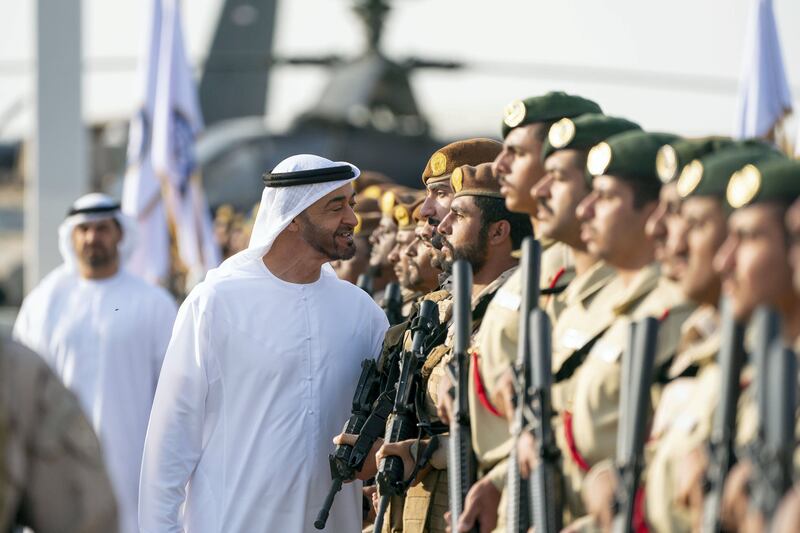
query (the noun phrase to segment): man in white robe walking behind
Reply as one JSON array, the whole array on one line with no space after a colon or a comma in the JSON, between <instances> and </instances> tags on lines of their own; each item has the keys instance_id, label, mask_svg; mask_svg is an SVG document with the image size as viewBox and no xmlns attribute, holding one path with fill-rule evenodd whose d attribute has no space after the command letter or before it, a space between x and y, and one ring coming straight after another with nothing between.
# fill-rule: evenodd
<instances>
[{"instance_id":1,"label":"man in white robe walking behind","mask_svg":"<svg viewBox=\"0 0 800 533\"><path fill-rule=\"evenodd\" d=\"M354 256L353 230L356 225L352 181L360 175L357 167L311 155L289 157L264 177L265 187L249 247L210 272L181 306L163 367L147 435L140 488L140 525L144 533L210 533L309 532L331 484L327 456L333 449L331 438L340 432L349 411L362 360L378 356L388 321L366 292L337 278L327 262ZM362 499L359 483L350 483L339 494L328 521L326 532L360 532Z\"/></svg>"},{"instance_id":2,"label":"man in white robe walking behind","mask_svg":"<svg viewBox=\"0 0 800 533\"><path fill-rule=\"evenodd\" d=\"M145 436L151 407L162 362L176 314L176 304L166 291L126 272L123 265L134 245L135 229L133 221L121 213L119 204L105 194L92 193L78 199L59 229L59 245L64 263L48 275L24 300L14 327L14 337L41 355L68 389L74 392L100 440L103 456L119 507L119 532L137 533L138 483Z\"/></svg>"}]
</instances>

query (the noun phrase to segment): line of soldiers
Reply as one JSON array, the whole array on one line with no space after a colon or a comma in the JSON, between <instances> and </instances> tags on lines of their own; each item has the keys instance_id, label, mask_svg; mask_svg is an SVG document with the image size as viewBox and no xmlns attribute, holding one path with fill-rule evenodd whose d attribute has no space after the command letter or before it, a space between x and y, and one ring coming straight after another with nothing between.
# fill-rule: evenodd
<instances>
[{"instance_id":1,"label":"line of soldiers","mask_svg":"<svg viewBox=\"0 0 800 533\"><path fill-rule=\"evenodd\" d=\"M315 524L321 529L341 482L366 479L365 529L384 532L497 531L735 531L800 531L800 496L791 489L800 455L795 458L797 361L792 350L800 334L800 194L800 165L766 142L715 137L692 139L644 130L631 120L605 115L595 101L555 91L511 103L504 111L501 142L473 138L452 143L435 152L422 170L423 195L383 181L357 185L362 212L360 230L370 232L371 256L347 276L382 300L392 323L377 363L365 364L349 420L330 459L334 487Z\"/></svg>"}]
</instances>

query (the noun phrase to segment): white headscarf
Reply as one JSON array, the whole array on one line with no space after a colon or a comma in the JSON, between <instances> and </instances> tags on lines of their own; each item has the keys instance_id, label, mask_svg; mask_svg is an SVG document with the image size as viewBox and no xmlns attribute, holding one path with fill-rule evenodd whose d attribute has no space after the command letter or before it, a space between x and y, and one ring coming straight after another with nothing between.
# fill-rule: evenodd
<instances>
[{"instance_id":1,"label":"white headscarf","mask_svg":"<svg viewBox=\"0 0 800 533\"><path fill-rule=\"evenodd\" d=\"M77 272L77 266L78 262L72 240L72 235L75 227L82 223L106 219L116 219L121 228L122 237L118 245L118 250L120 262L120 266L124 266L130 257L135 247L136 239L136 226L133 219L123 214L119 207L119 203L109 196L101 193L90 193L79 198L72 204L72 210L86 210L99 209L105 211L94 213L78 213L68 216L58 228L59 240L59 250L62 256L66 269L73 272Z\"/></svg>"},{"instance_id":2,"label":"white headscarf","mask_svg":"<svg viewBox=\"0 0 800 533\"><path fill-rule=\"evenodd\" d=\"M248 247L226 260L219 267L207 273L206 280L229 275L236 268L253 260L260 260L270 249L277 236L290 224L292 220L318 200L340 187L358 178L360 170L352 164L345 162L335 162L319 156L308 154L300 154L288 158L280 162L271 172L276 173L293 172L329 168L348 164L353 170L353 177L346 179L324 183L283 187L264 187L261 200Z\"/></svg>"}]
</instances>

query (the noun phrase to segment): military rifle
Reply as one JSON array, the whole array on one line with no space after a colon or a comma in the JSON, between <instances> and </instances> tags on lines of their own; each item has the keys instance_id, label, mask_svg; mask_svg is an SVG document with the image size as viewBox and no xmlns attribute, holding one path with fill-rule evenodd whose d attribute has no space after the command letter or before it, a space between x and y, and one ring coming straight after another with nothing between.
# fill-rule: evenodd
<instances>
[{"instance_id":1,"label":"military rifle","mask_svg":"<svg viewBox=\"0 0 800 533\"><path fill-rule=\"evenodd\" d=\"M453 264L454 328L453 358L446 369L454 386L448 391L453 399L453 415L449 425L448 471L449 505L451 516L451 530L456 532L459 518L463 510L463 506L467 493L476 480L476 459L472 449L468 402L468 351L471 333L471 299L472 273L470 264L462 259ZM472 531L478 532L477 524Z\"/></svg>"},{"instance_id":2,"label":"military rifle","mask_svg":"<svg viewBox=\"0 0 800 533\"><path fill-rule=\"evenodd\" d=\"M507 533L527 533L531 521L528 491L528 485L521 482L517 453L517 442L526 424L525 411L531 400L529 387L530 369L528 365L530 344L529 316L532 309L538 306L539 295L541 244L532 237L527 237L522 241L520 266L522 277L521 298L519 312L519 327L516 363L514 367L515 375L515 409L511 427L512 445L508 461L507 486Z\"/></svg>"},{"instance_id":3,"label":"military rifle","mask_svg":"<svg viewBox=\"0 0 800 533\"><path fill-rule=\"evenodd\" d=\"M714 418L709 443L709 464L706 476L702 532L707 533L718 533L721 526L719 516L724 482L735 461L734 447L737 407L740 389L740 373L745 360L744 343L744 327L734 320L730 300L723 299L720 306L721 322L721 343L718 359L721 380L720 387L720 398Z\"/></svg>"},{"instance_id":4,"label":"military rifle","mask_svg":"<svg viewBox=\"0 0 800 533\"><path fill-rule=\"evenodd\" d=\"M343 433L357 435L355 445L339 444L329 458L332 481L332 486L316 519L314 524L317 529L324 529L336 494L340 491L343 483L354 479L357 472L361 470L375 442L383 436L386 420L392 408L392 395L387 391L381 391L381 376L374 359L362 360L362 370L353 399L351 415L343 429Z\"/></svg>"},{"instance_id":5,"label":"military rifle","mask_svg":"<svg viewBox=\"0 0 800 533\"><path fill-rule=\"evenodd\" d=\"M438 307L434 302L426 300L421 303L418 315L411 322L412 340L411 350L404 351L400 363L400 372L396 388L392 410L386 425L384 443L395 443L419 436L419 428L417 422L415 396L417 389L422 383L420 371L427 356L426 340L438 326ZM404 494L409 481L404 478L404 468L402 459L397 456L388 456L381 459L376 479L381 496L374 529L376 532L381 530L384 516L391 496L398 496Z\"/></svg>"},{"instance_id":6,"label":"military rifle","mask_svg":"<svg viewBox=\"0 0 800 533\"><path fill-rule=\"evenodd\" d=\"M384 310L390 325L393 326L403 321L403 316L402 311L403 301L400 286L397 282L391 282L385 287L383 306Z\"/></svg>"},{"instance_id":7,"label":"military rifle","mask_svg":"<svg viewBox=\"0 0 800 533\"><path fill-rule=\"evenodd\" d=\"M758 417L757 434L750 452L753 468L751 490L753 507L764 517L765 523L769 524L780 500L792 484L792 457L795 445L795 415L797 396L797 361L794 353L783 346L780 334L780 320L773 310L759 309L756 314L757 326L756 357Z\"/></svg>"},{"instance_id":8,"label":"military rifle","mask_svg":"<svg viewBox=\"0 0 800 533\"><path fill-rule=\"evenodd\" d=\"M528 418L533 427L532 431L539 461L528 480L535 531L545 533L558 533L561 529L561 496L559 460L560 453L555 441L552 425L551 383L552 379L551 357L552 353L551 336L551 324L547 313L539 308L534 308L529 315L530 344L528 352L531 382L528 388L531 400Z\"/></svg>"},{"instance_id":9,"label":"military rifle","mask_svg":"<svg viewBox=\"0 0 800 533\"><path fill-rule=\"evenodd\" d=\"M619 481L614 505L615 511L612 527L613 533L631 533L636 493L643 464L643 452L648 414L659 323L656 318L648 317L630 325L628 348L623 354L621 373L620 406L620 413L617 438L616 466Z\"/></svg>"}]
</instances>

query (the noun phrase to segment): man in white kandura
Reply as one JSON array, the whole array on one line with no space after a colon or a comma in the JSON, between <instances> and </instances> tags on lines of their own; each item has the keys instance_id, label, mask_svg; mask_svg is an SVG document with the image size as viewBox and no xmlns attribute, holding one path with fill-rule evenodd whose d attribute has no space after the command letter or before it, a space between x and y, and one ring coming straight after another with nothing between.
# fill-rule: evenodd
<instances>
[{"instance_id":1,"label":"man in white kandura","mask_svg":"<svg viewBox=\"0 0 800 533\"><path fill-rule=\"evenodd\" d=\"M166 291L128 273L123 266L133 247L135 232L134 222L120 212L119 204L106 195L94 193L77 199L59 230L59 247L65 263L52 272L25 298L14 327L13 337L41 355L65 385L75 393L99 437L105 462L119 506L120 532L137 533L138 482L146 430L158 378L176 314L176 304Z\"/></svg>"},{"instance_id":2,"label":"man in white kandura","mask_svg":"<svg viewBox=\"0 0 800 533\"><path fill-rule=\"evenodd\" d=\"M360 175L357 167L311 155L296 155L285 160L264 176L265 187L248 249L228 259L193 290L180 309L157 390L144 453L140 491L140 525L144 533L225 533L310 532L331 483L327 454L333 451L332 437L339 433L349 413L362 359L378 356L388 321L366 292L336 277L328 262L354 256L353 230L356 225L352 181ZM326 532L356 532L361 530L362 496L359 482L344 486L329 517Z\"/></svg>"}]
</instances>

